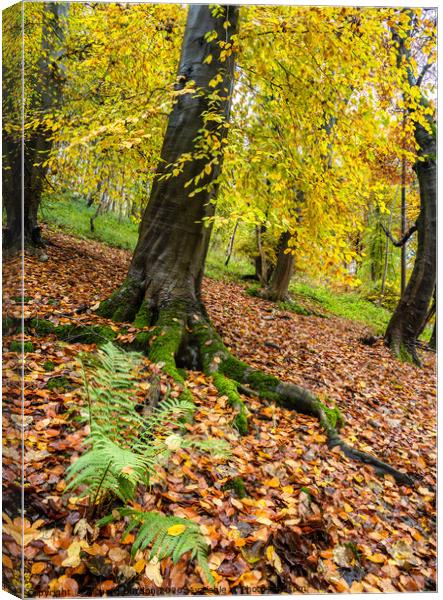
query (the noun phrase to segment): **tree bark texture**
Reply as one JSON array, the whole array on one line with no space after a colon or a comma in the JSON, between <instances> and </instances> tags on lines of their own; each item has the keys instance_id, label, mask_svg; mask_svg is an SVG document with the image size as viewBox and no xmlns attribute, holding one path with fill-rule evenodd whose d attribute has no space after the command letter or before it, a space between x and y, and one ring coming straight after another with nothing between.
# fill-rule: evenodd
<instances>
[{"instance_id":1,"label":"tree bark texture","mask_svg":"<svg viewBox=\"0 0 443 600\"><path fill-rule=\"evenodd\" d=\"M397 354L406 353L414 362L419 363L416 347L416 342L425 322L436 283L436 203L437 199L436 188L436 137L434 128L431 133L421 125L416 123L416 132L415 136L420 148L419 155L425 160L418 160L415 167L419 183L420 197L420 213L416 223L418 235L417 253L411 277L388 325L385 337L386 344Z\"/></svg>"}]
</instances>

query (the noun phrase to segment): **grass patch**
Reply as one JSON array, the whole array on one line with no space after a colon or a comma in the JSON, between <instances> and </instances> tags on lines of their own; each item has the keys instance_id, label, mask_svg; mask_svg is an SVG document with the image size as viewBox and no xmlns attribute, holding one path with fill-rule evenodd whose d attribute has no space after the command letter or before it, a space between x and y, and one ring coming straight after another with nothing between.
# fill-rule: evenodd
<instances>
[{"instance_id":1,"label":"grass patch","mask_svg":"<svg viewBox=\"0 0 443 600\"><path fill-rule=\"evenodd\" d=\"M205 276L217 280L230 280L241 281L244 275L254 275L254 269L251 260L242 255L233 253L228 266L224 265L226 258L225 254L222 249L212 245L209 250L205 266Z\"/></svg>"},{"instance_id":2,"label":"grass patch","mask_svg":"<svg viewBox=\"0 0 443 600\"><path fill-rule=\"evenodd\" d=\"M121 219L114 213L109 212L97 217L94 222L95 232L90 231L90 219L95 213L97 206L92 206L88 208L84 199L75 199L65 194L56 197L49 195L43 198L40 209L40 218L43 222L61 229L78 237L92 239L103 242L111 246L132 251L135 247L138 236L138 225L126 219Z\"/></svg>"},{"instance_id":3,"label":"grass patch","mask_svg":"<svg viewBox=\"0 0 443 600\"><path fill-rule=\"evenodd\" d=\"M379 307L367 300L363 298L357 293L339 293L320 286L314 286L299 282L292 282L290 286L290 293L297 299L310 301L331 315L364 323L372 328L379 335L384 334L387 325L391 316L391 312L383 307Z\"/></svg>"}]
</instances>

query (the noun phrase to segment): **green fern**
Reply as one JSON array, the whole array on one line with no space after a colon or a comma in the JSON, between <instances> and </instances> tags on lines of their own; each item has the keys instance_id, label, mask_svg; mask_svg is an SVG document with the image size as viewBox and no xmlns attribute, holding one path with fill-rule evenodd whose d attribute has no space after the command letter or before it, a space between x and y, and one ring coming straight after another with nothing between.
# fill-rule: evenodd
<instances>
[{"instance_id":1,"label":"green fern","mask_svg":"<svg viewBox=\"0 0 443 600\"><path fill-rule=\"evenodd\" d=\"M68 490L85 484L87 493L97 501L110 491L125 502L133 498L138 483L148 485L150 477L158 464L164 463L171 452L163 440L165 432L179 424L179 419L188 414L194 408L191 403L183 400L167 398L156 408L148 418L141 417L135 409L136 403L131 397L135 392L134 377L135 371L142 366L142 355L137 353L127 353L109 343L92 355L88 355L82 359L85 392L88 402L84 418L90 422L90 433L86 441L91 448L69 467L67 472Z\"/></svg>"},{"instance_id":2,"label":"green fern","mask_svg":"<svg viewBox=\"0 0 443 600\"><path fill-rule=\"evenodd\" d=\"M186 552L191 552L191 559L196 559L210 585L214 585L214 580L209 568L207 560L208 546L197 524L189 520L173 516L168 516L155 512L145 512L126 507L118 509L121 516L127 517L129 522L122 538L137 527L139 529L132 546L131 555L133 559L138 550L142 551L151 546L150 559L156 557L160 560L170 555L175 565ZM99 527L112 521L116 518L112 515L98 522ZM173 526L182 526L182 530L178 535L169 533Z\"/></svg>"},{"instance_id":3,"label":"green fern","mask_svg":"<svg viewBox=\"0 0 443 600\"><path fill-rule=\"evenodd\" d=\"M90 448L67 470L68 490L82 486L95 502L102 500L107 493L112 493L124 502L134 498L138 484L149 485L150 479L157 466L166 463L172 451L181 448L193 448L224 457L229 455L229 445L222 440L185 438L170 430L180 425L180 419L189 415L195 407L192 403L183 399L165 398L147 418L139 415L135 408L135 374L143 365L142 354L125 352L109 342L93 355L86 355L81 360L84 378L84 386L87 405L84 417L90 424L90 433L86 441Z\"/></svg>"},{"instance_id":4,"label":"green fern","mask_svg":"<svg viewBox=\"0 0 443 600\"><path fill-rule=\"evenodd\" d=\"M95 496L96 501L100 493L112 492L124 502L133 498L138 483L149 484L149 478L155 469L156 457L153 451L141 454L120 446L105 436L98 433L94 435L93 447L68 468L68 477L70 481L67 490L86 484L88 493Z\"/></svg>"}]
</instances>

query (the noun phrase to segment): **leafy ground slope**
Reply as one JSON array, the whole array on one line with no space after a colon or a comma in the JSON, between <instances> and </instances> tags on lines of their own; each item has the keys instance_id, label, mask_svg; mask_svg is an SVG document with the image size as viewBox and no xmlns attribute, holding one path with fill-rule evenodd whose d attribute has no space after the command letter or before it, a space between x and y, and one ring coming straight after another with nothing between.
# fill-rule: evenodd
<instances>
[{"instance_id":1,"label":"leafy ground slope","mask_svg":"<svg viewBox=\"0 0 443 600\"><path fill-rule=\"evenodd\" d=\"M284 379L312 388L327 404L339 406L346 419L343 438L364 450L372 451L396 466L422 476L414 489L399 486L388 476L380 479L371 468L349 461L339 450L328 452L322 432L316 420L246 398L251 415L249 436L241 437L231 428L232 414L225 397L219 397L209 378L191 372L188 382L198 407L194 424L189 426L194 435L224 438L232 445L233 457L218 461L196 454L177 451L169 465L159 471L153 487L137 497L138 506L190 518L199 523L211 547L210 562L220 593L289 592L385 592L435 590L435 472L436 446L434 357L426 356L423 370L393 360L383 345L368 347L358 341L366 332L364 326L340 318L305 317L276 309L271 303L246 295L240 283L205 280L204 294L209 313L228 345L239 357ZM81 375L74 357L81 351L94 351L95 345L59 342L52 335L35 337L31 329L26 338L34 347L25 357L25 480L26 484L25 577L27 595L104 595L147 594L158 588L205 594L204 581L197 566L184 558L174 567L168 558L155 566L141 552L130 562L131 535L122 540L123 520L97 530L89 502L72 492L65 493L64 471L82 451L87 428L79 423ZM56 323L108 323L92 311L124 278L130 253L53 231L46 263L27 257L26 317L49 317ZM18 382L14 380L18 354L8 351L13 337L4 336L4 509L4 582L10 590L18 592L20 524L10 517L20 498L16 467L20 454L19 411L20 399ZM247 494L243 498L225 485L237 477L243 480ZM159 368L150 364L147 373L140 375L139 396L147 393L149 373ZM11 314L20 312L16 300L6 297L3 306ZM5 269L5 287L15 271L12 262ZM162 374L162 391L175 384ZM131 327L126 336L137 333Z\"/></svg>"}]
</instances>

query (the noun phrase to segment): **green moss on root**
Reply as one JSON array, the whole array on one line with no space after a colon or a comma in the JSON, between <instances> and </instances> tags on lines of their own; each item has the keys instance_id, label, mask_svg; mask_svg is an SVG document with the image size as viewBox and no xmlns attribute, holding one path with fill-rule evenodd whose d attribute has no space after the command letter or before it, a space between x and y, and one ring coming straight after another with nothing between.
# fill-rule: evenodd
<instances>
[{"instance_id":1,"label":"green moss on root","mask_svg":"<svg viewBox=\"0 0 443 600\"><path fill-rule=\"evenodd\" d=\"M246 382L256 391L259 393L260 397L271 400L277 400L279 396L275 391L280 382L276 377L258 371L253 370L247 374L247 378Z\"/></svg>"},{"instance_id":2,"label":"green moss on root","mask_svg":"<svg viewBox=\"0 0 443 600\"><path fill-rule=\"evenodd\" d=\"M37 335L44 335L53 334L61 340L76 343L91 343L102 344L114 340L117 334L109 327L105 325L83 325L81 326L70 324L55 326L51 321L36 318L31 320L30 325Z\"/></svg>"},{"instance_id":3,"label":"green moss on root","mask_svg":"<svg viewBox=\"0 0 443 600\"><path fill-rule=\"evenodd\" d=\"M76 343L83 343L90 344L94 343L99 344L103 344L114 340L117 334L110 327L103 325L82 326L70 325L62 325L55 327L53 332L60 340Z\"/></svg>"},{"instance_id":4,"label":"green moss on root","mask_svg":"<svg viewBox=\"0 0 443 600\"><path fill-rule=\"evenodd\" d=\"M14 352L21 353L22 351L22 342L19 340L15 340L10 343L9 351ZM34 351L34 346L32 342L26 341L23 344L23 350L25 353Z\"/></svg>"},{"instance_id":5,"label":"green moss on root","mask_svg":"<svg viewBox=\"0 0 443 600\"><path fill-rule=\"evenodd\" d=\"M2 328L3 334L8 334L13 328L15 324L15 322L13 318L7 316L2 318Z\"/></svg>"},{"instance_id":6,"label":"green moss on root","mask_svg":"<svg viewBox=\"0 0 443 600\"><path fill-rule=\"evenodd\" d=\"M344 426L345 420L341 412L338 407L330 408L325 405L319 401L319 405L325 414L328 421L331 426L335 429L339 429Z\"/></svg>"},{"instance_id":7,"label":"green moss on root","mask_svg":"<svg viewBox=\"0 0 443 600\"><path fill-rule=\"evenodd\" d=\"M400 361L405 362L411 364L415 364L414 358L412 354L406 347L404 344L401 344L398 351L397 356Z\"/></svg>"},{"instance_id":8,"label":"green moss on root","mask_svg":"<svg viewBox=\"0 0 443 600\"><path fill-rule=\"evenodd\" d=\"M229 405L233 407L238 412L233 421L233 426L238 430L241 435L246 435L248 431L247 409L243 400L238 392L235 382L218 371L212 374L214 384L220 394L227 397Z\"/></svg>"},{"instance_id":9,"label":"green moss on root","mask_svg":"<svg viewBox=\"0 0 443 600\"><path fill-rule=\"evenodd\" d=\"M23 303L29 303L33 298L29 296L16 296L11 299L16 303L22 304Z\"/></svg>"},{"instance_id":10,"label":"green moss on root","mask_svg":"<svg viewBox=\"0 0 443 600\"><path fill-rule=\"evenodd\" d=\"M115 321L119 322L132 320L137 309L133 306L139 302L141 291L139 282L133 279L128 277L118 290L116 290L108 299L103 301L97 310L97 314L104 317L111 318Z\"/></svg>"},{"instance_id":11,"label":"green moss on root","mask_svg":"<svg viewBox=\"0 0 443 600\"><path fill-rule=\"evenodd\" d=\"M221 366L222 372L228 377L238 382L244 382L245 374L250 368L247 364L239 360L232 356L230 356L224 360Z\"/></svg>"},{"instance_id":12,"label":"green moss on root","mask_svg":"<svg viewBox=\"0 0 443 600\"><path fill-rule=\"evenodd\" d=\"M222 490L226 491L231 489L240 499L246 497L247 495L245 484L241 477L234 477L225 484L223 485Z\"/></svg>"},{"instance_id":13,"label":"green moss on root","mask_svg":"<svg viewBox=\"0 0 443 600\"><path fill-rule=\"evenodd\" d=\"M54 332L55 328L54 324L48 320L35 318L30 321L30 326L34 329L37 334L42 335L50 334Z\"/></svg>"},{"instance_id":14,"label":"green moss on root","mask_svg":"<svg viewBox=\"0 0 443 600\"><path fill-rule=\"evenodd\" d=\"M280 382L277 378L273 376L254 369L245 363L230 355L221 365L221 370L226 376L231 378L238 382L245 383L258 393L263 399L274 400L278 400L279 396L276 389Z\"/></svg>"},{"instance_id":15,"label":"green moss on root","mask_svg":"<svg viewBox=\"0 0 443 600\"><path fill-rule=\"evenodd\" d=\"M185 320L179 317L185 313L184 307L177 303L160 311L159 317L156 323L156 327L151 332L143 332L137 335L136 340L139 345L146 338L147 344L144 349L152 363L163 363L163 369L173 380L181 385L183 389L178 398L193 403L193 397L191 391L185 387L185 379L176 365L176 356L179 350L185 327Z\"/></svg>"},{"instance_id":16,"label":"green moss on root","mask_svg":"<svg viewBox=\"0 0 443 600\"><path fill-rule=\"evenodd\" d=\"M64 389L69 386L69 382L67 378L65 377L54 377L49 380L46 385L46 388L50 390L60 389Z\"/></svg>"},{"instance_id":17,"label":"green moss on root","mask_svg":"<svg viewBox=\"0 0 443 600\"><path fill-rule=\"evenodd\" d=\"M134 326L138 328L148 327L150 326L151 316L148 306L146 301L143 301L139 310L137 313L133 323Z\"/></svg>"},{"instance_id":18,"label":"green moss on root","mask_svg":"<svg viewBox=\"0 0 443 600\"><path fill-rule=\"evenodd\" d=\"M141 332L136 335L134 340L131 345L131 349L148 354L149 341L152 335L150 332Z\"/></svg>"}]
</instances>

